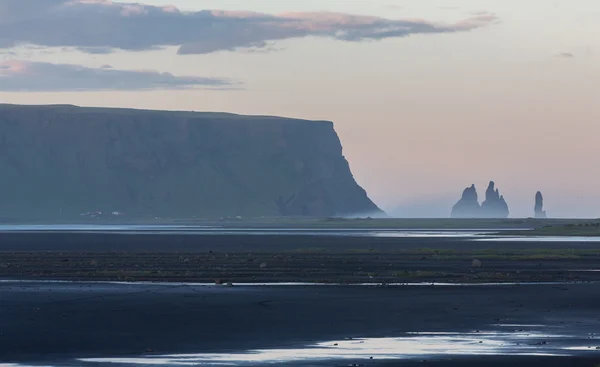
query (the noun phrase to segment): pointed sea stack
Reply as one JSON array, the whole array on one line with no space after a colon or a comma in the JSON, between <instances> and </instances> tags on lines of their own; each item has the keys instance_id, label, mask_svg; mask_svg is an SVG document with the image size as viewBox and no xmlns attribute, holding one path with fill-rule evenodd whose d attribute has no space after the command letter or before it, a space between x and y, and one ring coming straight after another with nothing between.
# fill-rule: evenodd
<instances>
[{"instance_id":1,"label":"pointed sea stack","mask_svg":"<svg viewBox=\"0 0 600 367\"><path fill-rule=\"evenodd\" d=\"M478 201L478 195L474 184L464 189L461 199L452 207L451 216L453 218L475 218L480 217L481 213L480 214L481 208Z\"/></svg>"},{"instance_id":2,"label":"pointed sea stack","mask_svg":"<svg viewBox=\"0 0 600 367\"><path fill-rule=\"evenodd\" d=\"M491 180L486 191L486 197L485 201L481 204L481 217L490 218L507 218L509 214L508 206L504 198L495 187L495 183Z\"/></svg>"},{"instance_id":3,"label":"pointed sea stack","mask_svg":"<svg viewBox=\"0 0 600 367\"><path fill-rule=\"evenodd\" d=\"M543 208L543 197L540 191L538 191L535 196L534 217L537 219L543 219L547 218L546 212Z\"/></svg>"}]
</instances>

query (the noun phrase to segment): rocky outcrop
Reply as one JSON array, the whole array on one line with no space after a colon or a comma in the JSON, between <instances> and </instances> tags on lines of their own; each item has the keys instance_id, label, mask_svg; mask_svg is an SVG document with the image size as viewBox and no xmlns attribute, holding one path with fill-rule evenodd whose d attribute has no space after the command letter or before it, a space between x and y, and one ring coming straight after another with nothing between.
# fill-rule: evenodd
<instances>
[{"instance_id":1,"label":"rocky outcrop","mask_svg":"<svg viewBox=\"0 0 600 367\"><path fill-rule=\"evenodd\" d=\"M486 193L485 201L480 205L478 201L478 195L474 184L464 190L461 199L452 207L451 216L453 218L507 218L509 214L509 209L504 197L500 194L493 181L490 181Z\"/></svg>"},{"instance_id":2,"label":"rocky outcrop","mask_svg":"<svg viewBox=\"0 0 600 367\"><path fill-rule=\"evenodd\" d=\"M480 217L481 208L478 201L478 195L474 184L464 189L461 199L452 207L451 216L453 218L475 218Z\"/></svg>"},{"instance_id":3,"label":"rocky outcrop","mask_svg":"<svg viewBox=\"0 0 600 367\"><path fill-rule=\"evenodd\" d=\"M487 189L486 190L486 197L484 201L481 206L481 217L490 218L507 218L509 214L509 209L504 197L500 194L493 181L490 181Z\"/></svg>"},{"instance_id":4,"label":"rocky outcrop","mask_svg":"<svg viewBox=\"0 0 600 367\"><path fill-rule=\"evenodd\" d=\"M534 218L539 219L543 219L547 218L546 212L543 208L543 199L542 192L538 191L535 196L534 217Z\"/></svg>"},{"instance_id":5,"label":"rocky outcrop","mask_svg":"<svg viewBox=\"0 0 600 367\"><path fill-rule=\"evenodd\" d=\"M282 216L328 216L382 213L354 179L332 122L261 116L245 116L222 113L177 112L61 106L21 106L0 104L0 189L3 194L0 207L0 217L70 220L84 214L114 213L125 217L200 218Z\"/></svg>"}]
</instances>

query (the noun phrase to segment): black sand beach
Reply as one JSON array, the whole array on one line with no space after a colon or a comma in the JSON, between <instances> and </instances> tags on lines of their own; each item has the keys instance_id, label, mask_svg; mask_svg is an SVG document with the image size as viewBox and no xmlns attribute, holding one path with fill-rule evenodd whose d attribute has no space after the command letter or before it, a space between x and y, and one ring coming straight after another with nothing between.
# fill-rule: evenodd
<instances>
[{"instance_id":1,"label":"black sand beach","mask_svg":"<svg viewBox=\"0 0 600 367\"><path fill-rule=\"evenodd\" d=\"M579 357L591 367L594 357L600 362L600 340L587 339L589 334L600 331L600 284L495 286L407 286L385 287L343 286L295 286L233 287L172 285L57 283L0 283L0 326L0 360L7 362L67 363L81 357L108 357L207 352L236 352L259 348L284 348L297 347L317 342L358 338L402 336L405 332L459 332L501 330L500 324L510 324L509 333L521 328L531 332L539 327L518 325L544 325L543 329L576 337L573 341L542 337L527 341L542 353L549 344L570 343L591 347L590 351ZM493 361L498 357L486 357L486 363ZM517 357L531 362L533 357ZM440 358L424 356L417 360Z\"/></svg>"},{"instance_id":2,"label":"black sand beach","mask_svg":"<svg viewBox=\"0 0 600 367\"><path fill-rule=\"evenodd\" d=\"M77 358L155 358L159 355L182 353L241 353L253 349L302 348L321 342L333 343L351 338L408 338L411 332L448 332L469 334L477 351L461 351L461 345L448 342L433 354L413 355L397 360L361 358L343 360L328 358L293 363L304 366L391 365L421 365L426 362L442 366L595 366L600 360L600 340L594 335L600 332L600 283L592 282L599 272L577 272L572 270L600 268L597 242L482 242L461 238L390 238L341 236L124 234L48 233L2 233L0 237L0 302L0 362L75 366L100 364L82 361ZM438 285L377 285L390 262L395 273L391 280L419 282L428 281L462 280L466 282L539 280L569 283L444 286ZM123 280L117 273L102 279L94 268L123 270L126 280L136 265L143 270L161 270L148 278L167 282L158 284L91 282L54 282L50 279ZM370 286L347 285L263 286L242 285L250 281L327 281L326 270L347 281L376 283ZM523 334L519 343L508 341L503 351L485 349L497 331L502 339ZM234 287L177 283L188 280L213 282L216 276L234 282ZM175 273L186 268L197 268L190 280ZM482 268L471 266L474 254L482 259ZM411 353L411 347L391 348L397 353ZM583 350L566 350L569 345ZM124 361L114 366L130 366Z\"/></svg>"},{"instance_id":3,"label":"black sand beach","mask_svg":"<svg viewBox=\"0 0 600 367\"><path fill-rule=\"evenodd\" d=\"M202 282L212 283L216 281L241 283L256 282L381 283L416 282L420 281L439 282L600 281L600 271L589 271L600 269L600 242L568 241L547 242L511 241L477 241L473 238L431 237L383 237L348 235L239 234L117 233L54 232L50 233L0 233L0 279L93 280ZM475 259L481 261L481 266L472 266Z\"/></svg>"}]
</instances>

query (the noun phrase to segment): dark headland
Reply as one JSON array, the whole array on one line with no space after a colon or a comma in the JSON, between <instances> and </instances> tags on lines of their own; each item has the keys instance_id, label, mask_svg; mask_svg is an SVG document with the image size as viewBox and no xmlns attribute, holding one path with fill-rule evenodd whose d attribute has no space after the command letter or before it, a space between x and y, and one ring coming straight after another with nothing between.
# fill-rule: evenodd
<instances>
[{"instance_id":1,"label":"dark headland","mask_svg":"<svg viewBox=\"0 0 600 367\"><path fill-rule=\"evenodd\" d=\"M42 106L0 105L0 190L3 194L0 207L0 217L8 219L67 221L82 217L153 218L199 218L279 216L323 216L382 213L353 178L349 165L342 153L342 146L331 122L263 116L246 116L222 113L178 112L101 108L84 108L66 105Z\"/></svg>"}]
</instances>

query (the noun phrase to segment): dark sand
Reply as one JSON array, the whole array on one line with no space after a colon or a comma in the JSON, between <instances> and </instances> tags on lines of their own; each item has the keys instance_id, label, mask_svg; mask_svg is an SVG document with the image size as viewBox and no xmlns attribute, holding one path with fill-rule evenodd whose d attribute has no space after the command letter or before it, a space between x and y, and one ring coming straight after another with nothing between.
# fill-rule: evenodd
<instances>
[{"instance_id":1,"label":"dark sand","mask_svg":"<svg viewBox=\"0 0 600 367\"><path fill-rule=\"evenodd\" d=\"M257 348L295 347L349 337L401 337L405 332L495 330L494 324L539 324L558 327L561 334L578 336L577 342L594 348L589 352L568 357L479 356L430 361L442 366L594 366L600 362L600 340L586 340L586 334L600 332L600 284L471 286L461 287L429 286L263 286L194 286L177 284L29 283L0 282L0 362L47 363L67 363L81 357L113 357L163 353L236 352ZM478 242L461 239L427 238L382 238L315 236L146 235L61 233L0 234L0 278L43 279L104 279L92 274L99 269L162 271L151 280L211 280L216 276L241 281L287 280L304 281L336 280L363 281L372 276L377 280L388 266L400 273L392 279L411 281L448 280L447 274L459 274L453 279L514 281L540 278L544 280L595 279L600 273L573 273L568 269L599 268L598 243L576 242L531 243L527 242ZM421 359L401 362L355 361L367 365L422 365ZM489 251L481 269L471 269L471 255ZM178 271L196 271L191 277L173 275ZM352 362L329 362L327 366L345 366ZM262 261L267 262L267 268L259 268ZM112 274L109 279L122 277Z\"/></svg>"},{"instance_id":2,"label":"dark sand","mask_svg":"<svg viewBox=\"0 0 600 367\"><path fill-rule=\"evenodd\" d=\"M541 324L560 327L559 333L583 336L600 331L600 284L565 285L444 287L440 286L404 287L314 286L219 287L215 286L87 284L75 283L0 283L0 361L43 362L69 361L77 357L108 357L144 355L149 348L155 353L237 352L254 348L295 347L320 341L338 340L348 337L381 337L398 336L405 332L494 330L493 324ZM555 365L573 365L577 361L591 367L595 357L600 363L600 353L591 351L581 359L553 358ZM519 357L513 360L499 357L485 357L485 363L499 361L500 365L508 365L519 360L530 362L538 359L531 357ZM600 346L600 340L581 340L582 345ZM439 363L457 365L456 360Z\"/></svg>"},{"instance_id":3,"label":"dark sand","mask_svg":"<svg viewBox=\"0 0 600 367\"><path fill-rule=\"evenodd\" d=\"M568 281L600 281L600 272L574 271L600 269L600 242L484 242L461 238L391 238L321 235L222 235L148 234L55 233L0 233L0 279L107 280L205 282L282 282L375 283L435 281L440 282L469 282ZM482 268L471 267L474 259L482 260Z\"/></svg>"},{"instance_id":4,"label":"dark sand","mask_svg":"<svg viewBox=\"0 0 600 367\"><path fill-rule=\"evenodd\" d=\"M0 252L21 251L76 252L186 252L275 252L314 249L320 249L333 251L342 250L360 250L371 249L379 251L390 251L402 249L443 249L466 250L496 249L501 248L507 250L529 248L562 249L566 248L600 250L600 242L546 242L542 243L523 241L491 242L483 241L471 241L465 238L435 237L420 238L416 237L404 238L315 235L278 234L274 235L218 234L142 233L125 234L121 233L50 232L0 232Z\"/></svg>"}]
</instances>

